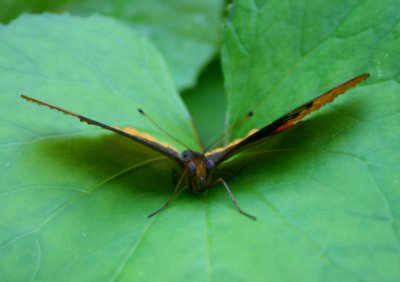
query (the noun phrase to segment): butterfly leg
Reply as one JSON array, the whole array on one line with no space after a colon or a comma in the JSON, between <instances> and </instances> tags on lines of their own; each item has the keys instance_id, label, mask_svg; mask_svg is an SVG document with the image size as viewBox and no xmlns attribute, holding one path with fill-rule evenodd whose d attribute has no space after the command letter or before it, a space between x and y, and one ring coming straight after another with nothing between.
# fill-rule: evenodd
<instances>
[{"instance_id":1,"label":"butterfly leg","mask_svg":"<svg viewBox=\"0 0 400 282\"><path fill-rule=\"evenodd\" d=\"M241 209L237 202L237 201L229 187L225 181L221 178L219 178L213 183L220 183L223 185L230 197L232 202L240 213L254 220L256 220L256 216L253 215L248 213Z\"/></svg>"},{"instance_id":2,"label":"butterfly leg","mask_svg":"<svg viewBox=\"0 0 400 282\"><path fill-rule=\"evenodd\" d=\"M181 190L179 189L181 185L185 175L187 171L184 171L181 176L177 184L173 193L169 198L165 204L160 208L148 215L148 219L149 218L157 214L162 211L169 206L169 205L175 198L179 193Z\"/></svg>"},{"instance_id":3,"label":"butterfly leg","mask_svg":"<svg viewBox=\"0 0 400 282\"><path fill-rule=\"evenodd\" d=\"M172 179L174 185L175 183L175 186L178 182L180 178L179 172L175 169L173 169L172 172Z\"/></svg>"}]
</instances>

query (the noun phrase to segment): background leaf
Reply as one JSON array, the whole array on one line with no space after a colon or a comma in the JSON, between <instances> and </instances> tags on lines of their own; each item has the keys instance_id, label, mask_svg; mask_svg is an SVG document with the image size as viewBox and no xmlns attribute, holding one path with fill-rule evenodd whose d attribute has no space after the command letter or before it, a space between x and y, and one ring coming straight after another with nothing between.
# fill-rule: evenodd
<instances>
[{"instance_id":1,"label":"background leaf","mask_svg":"<svg viewBox=\"0 0 400 282\"><path fill-rule=\"evenodd\" d=\"M199 78L199 82L197 87L188 91L184 92L181 96L184 100L190 112L205 146L208 146L224 133L226 108L226 99L224 90L222 73L220 64L220 60L215 60L207 67Z\"/></svg>"},{"instance_id":2,"label":"background leaf","mask_svg":"<svg viewBox=\"0 0 400 282\"><path fill-rule=\"evenodd\" d=\"M0 22L7 22L15 18L23 12L39 13L49 11L58 13L68 11L74 14L83 15L89 15L97 12L121 20L137 29L150 38L159 49L167 61L178 89L183 89L193 87L199 73L215 54L219 45L219 38L223 7L224 1L220 0L193 1L187 0L162 1L158 0L119 0L115 1L73 0L66 0L54 1L50 0L28 1L16 1L0 0Z\"/></svg>"},{"instance_id":3,"label":"background leaf","mask_svg":"<svg viewBox=\"0 0 400 282\"><path fill-rule=\"evenodd\" d=\"M347 2L339 6L319 1L310 2L236 1L226 26L223 57L223 68L228 96L227 111L230 123L250 109L257 111L254 118L232 133L231 139L276 118L286 111L361 72L371 72L371 79L311 116L307 121L226 164L225 169L235 174L241 167L245 168L238 177L226 179L243 209L259 216L255 223L236 212L224 190L217 186L200 195L182 193L168 210L149 220L145 216L163 204L173 189L170 172L172 165L150 151L125 139L77 122L69 117L23 102L18 96L22 90L85 114L110 122L126 123L168 140L150 124L135 114L135 108L143 105L164 128L194 147L196 142L186 110L174 91L165 66L157 53L141 37L111 21L98 18L82 19L62 18L63 25L54 25L58 20L48 16L41 20L53 24L33 25L36 19L24 18L1 30L1 43L20 39L11 48L1 45L0 80L1 105L7 110L2 112L2 143L0 153L2 176L0 203L3 219L0 224L1 246L0 271L7 280L58 280L221 281L282 281L395 281L399 275L399 157L397 153L399 149L398 20L391 1L382 2L378 9L373 1ZM77 41L82 45L77 53L91 58L102 50L114 50L112 55L124 58L118 61L108 52L92 60L104 76L63 50L64 44ZM147 57L155 60L148 69L155 79L130 79L144 69L137 61L148 48ZM134 46L138 40L145 45L126 56L125 44L117 44L114 36L124 38ZM205 88L218 95L218 79L211 81L213 71L207 70ZM110 79L130 99L119 98L104 81L104 77ZM72 78L91 82L71 88L61 82ZM59 37L41 37L54 27ZM299 47L316 45L304 56ZM39 133L41 137L30 143L32 132ZM301 45L294 34L299 33L306 39ZM108 28L119 30L124 36L108 32ZM45 79L49 69L57 79ZM160 81L160 90L155 91L153 81ZM294 54L298 54L299 62L293 66ZM303 15L304 25L293 13ZM188 101L193 110L198 112L199 107ZM54 43L53 52L43 47ZM91 83L104 85L93 90ZM243 47L252 51L242 55ZM166 111L157 111L161 105Z\"/></svg>"}]
</instances>

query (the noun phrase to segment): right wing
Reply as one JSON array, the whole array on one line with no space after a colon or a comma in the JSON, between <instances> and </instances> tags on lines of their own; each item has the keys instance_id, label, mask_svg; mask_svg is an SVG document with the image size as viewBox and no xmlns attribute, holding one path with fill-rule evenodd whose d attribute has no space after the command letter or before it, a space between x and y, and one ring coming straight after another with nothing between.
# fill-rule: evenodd
<instances>
[{"instance_id":1,"label":"right wing","mask_svg":"<svg viewBox=\"0 0 400 282\"><path fill-rule=\"evenodd\" d=\"M350 88L365 80L370 76L366 73L358 76L332 89L286 114L273 122L262 128L257 130L257 129L250 131L248 135L241 139L236 140L222 148L218 148L210 152L206 153L207 158L212 159L215 163L217 165L250 146L262 141L266 138L272 135L285 130L295 125L303 118L312 112L319 109L319 108L328 103L333 101L337 96L346 92Z\"/></svg>"}]
</instances>

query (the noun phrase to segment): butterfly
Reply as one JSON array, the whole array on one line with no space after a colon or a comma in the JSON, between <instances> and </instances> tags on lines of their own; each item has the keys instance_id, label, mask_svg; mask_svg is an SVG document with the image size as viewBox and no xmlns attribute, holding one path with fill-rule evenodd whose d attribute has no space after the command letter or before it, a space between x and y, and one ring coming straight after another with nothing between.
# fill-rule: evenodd
<instances>
[{"instance_id":1,"label":"butterfly","mask_svg":"<svg viewBox=\"0 0 400 282\"><path fill-rule=\"evenodd\" d=\"M369 74L365 73L354 78L332 89L310 101L298 107L269 124L260 129L251 130L245 137L235 140L224 147L218 148L208 152L199 152L189 149L179 152L171 145L157 140L149 134L143 133L133 128L124 127L110 126L70 111L24 95L20 96L26 100L57 110L65 114L73 116L90 125L98 126L129 138L148 147L162 154L176 162L182 170L176 184L174 191L164 205L149 215L151 217L168 207L169 205L182 189L186 188L195 193L202 191L215 184L222 184L229 195L232 202L240 213L253 219L257 218L253 215L248 213L241 208L229 187L224 179L216 174L217 167L233 156L271 136L295 126L299 121L312 112L326 104L333 101L338 95L345 93L345 91L368 78ZM143 115L147 115L143 110L139 109L139 112ZM254 114L249 111L248 116Z\"/></svg>"}]
</instances>

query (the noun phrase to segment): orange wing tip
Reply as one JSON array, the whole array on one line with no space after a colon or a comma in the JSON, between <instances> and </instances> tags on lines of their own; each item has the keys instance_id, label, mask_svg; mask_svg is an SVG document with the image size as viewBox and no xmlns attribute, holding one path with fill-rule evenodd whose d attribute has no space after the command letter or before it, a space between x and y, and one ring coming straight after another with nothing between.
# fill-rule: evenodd
<instances>
[{"instance_id":1,"label":"orange wing tip","mask_svg":"<svg viewBox=\"0 0 400 282\"><path fill-rule=\"evenodd\" d=\"M179 151L176 148L169 144L164 142L159 141L155 138L149 134L143 133L139 131L136 129L128 127L123 127L113 126L113 128L124 132L130 135L146 140L151 142L156 143L163 147L171 149L175 151Z\"/></svg>"},{"instance_id":2,"label":"orange wing tip","mask_svg":"<svg viewBox=\"0 0 400 282\"><path fill-rule=\"evenodd\" d=\"M370 74L365 73L346 82L332 89L320 96L311 101L311 105L304 110L300 112L297 116L288 122L288 123L292 124L306 116L312 112L317 110L326 104L332 102L335 98L344 93L349 89L355 86L368 78ZM278 130L282 131L283 129Z\"/></svg>"}]
</instances>

